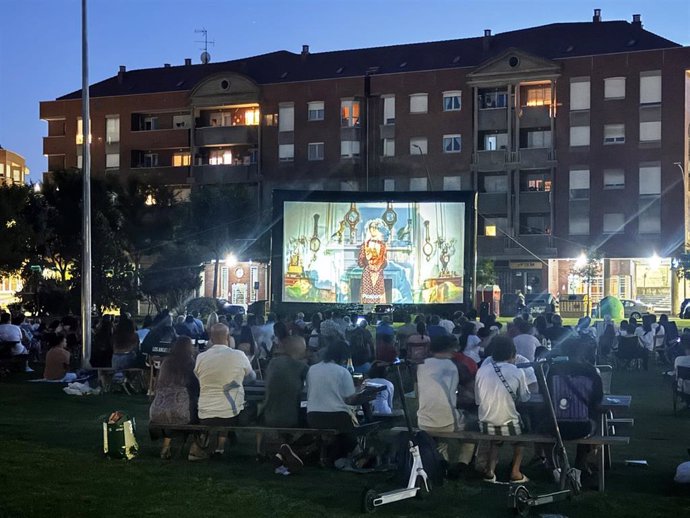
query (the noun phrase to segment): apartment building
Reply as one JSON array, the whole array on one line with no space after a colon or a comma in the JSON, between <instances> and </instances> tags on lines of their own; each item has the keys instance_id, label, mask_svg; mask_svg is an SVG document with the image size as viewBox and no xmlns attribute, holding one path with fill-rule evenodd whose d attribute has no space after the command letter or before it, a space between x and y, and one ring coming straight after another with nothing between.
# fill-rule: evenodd
<instances>
[{"instance_id":1,"label":"apartment building","mask_svg":"<svg viewBox=\"0 0 690 518\"><path fill-rule=\"evenodd\" d=\"M0 186L9 185L24 185L29 174L29 170L26 166L25 158L16 153L6 149L0 146Z\"/></svg>"},{"instance_id":2,"label":"apartment building","mask_svg":"<svg viewBox=\"0 0 690 518\"><path fill-rule=\"evenodd\" d=\"M315 190L476 190L479 194L478 257L492 259L503 291L575 293L586 289L572 270L576 258L594 247L604 255L600 277L590 288L595 296L609 293L629 298L646 297L667 305L681 293L670 267L670 258L684 249L684 205L687 192L681 171L688 171L688 124L690 120L690 50L644 29L639 14L630 21L603 21L597 9L591 21L553 24L493 35L490 30L475 38L318 53L304 45L300 53L281 51L227 62L183 65L128 71L122 66L117 75L91 86L92 174L142 177L146 182L173 185L182 193L198 184L239 182L250 186L260 208L269 208L272 188ZM80 166L80 90L41 104L40 115L49 124L44 146L49 171Z\"/></svg>"}]
</instances>

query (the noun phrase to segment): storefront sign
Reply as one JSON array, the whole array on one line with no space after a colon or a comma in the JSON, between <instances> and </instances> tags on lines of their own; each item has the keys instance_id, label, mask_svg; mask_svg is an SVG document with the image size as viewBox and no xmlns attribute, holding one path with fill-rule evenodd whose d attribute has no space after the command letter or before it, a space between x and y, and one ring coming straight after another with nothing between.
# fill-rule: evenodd
<instances>
[{"instance_id":1,"label":"storefront sign","mask_svg":"<svg viewBox=\"0 0 690 518\"><path fill-rule=\"evenodd\" d=\"M543 266L541 262L536 261L516 262L509 262L509 269L514 270L541 270Z\"/></svg>"}]
</instances>

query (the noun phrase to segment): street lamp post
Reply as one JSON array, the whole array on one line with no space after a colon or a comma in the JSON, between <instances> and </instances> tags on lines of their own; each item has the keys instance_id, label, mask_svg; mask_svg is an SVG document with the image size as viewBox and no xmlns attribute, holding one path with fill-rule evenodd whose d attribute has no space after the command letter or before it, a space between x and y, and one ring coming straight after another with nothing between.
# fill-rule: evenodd
<instances>
[{"instance_id":1,"label":"street lamp post","mask_svg":"<svg viewBox=\"0 0 690 518\"><path fill-rule=\"evenodd\" d=\"M688 254L690 250L690 238L689 240L690 226L688 220L690 216L690 210L688 206L688 179L686 175L683 163L679 162L673 162L679 169L681 174L683 191L683 254ZM687 280L685 277L685 271L683 268L683 275L682 279L683 285L683 298L686 298L686 292Z\"/></svg>"},{"instance_id":2,"label":"street lamp post","mask_svg":"<svg viewBox=\"0 0 690 518\"><path fill-rule=\"evenodd\" d=\"M425 154L422 150L422 148L417 144L412 144L412 147L417 149L422 158L423 165L426 173L428 183L428 187L427 190L429 191L433 190L431 178L429 170L427 164Z\"/></svg>"}]
</instances>

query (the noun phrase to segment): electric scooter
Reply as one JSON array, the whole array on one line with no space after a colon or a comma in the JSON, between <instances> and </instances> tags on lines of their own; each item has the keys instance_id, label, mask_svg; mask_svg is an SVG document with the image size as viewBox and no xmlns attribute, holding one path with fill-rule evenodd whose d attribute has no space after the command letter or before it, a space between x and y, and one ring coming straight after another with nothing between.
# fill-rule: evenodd
<instances>
[{"instance_id":1,"label":"electric scooter","mask_svg":"<svg viewBox=\"0 0 690 518\"><path fill-rule=\"evenodd\" d=\"M559 484L559 490L554 492L532 496L525 485L511 485L509 492L510 504L515 514L525 517L529 514L531 508L568 499L580 493L581 487L579 470L570 466L566 449L561 435L543 367L550 361L542 361L532 364L543 382L544 392L544 402L548 409L548 413L555 430L556 444L554 448L554 475Z\"/></svg>"},{"instance_id":2,"label":"electric scooter","mask_svg":"<svg viewBox=\"0 0 690 518\"><path fill-rule=\"evenodd\" d=\"M408 481L407 486L403 488L381 493L373 489L366 489L363 493L362 512L367 513L373 513L378 507L395 502L419 496L430 493L431 487L431 483L423 466L422 459L418 445L413 441L414 434L405 399L402 378L400 371L400 361L395 361L395 367L398 383L396 389L400 396L408 434L409 438L408 445L410 453L412 457L412 464Z\"/></svg>"}]
</instances>

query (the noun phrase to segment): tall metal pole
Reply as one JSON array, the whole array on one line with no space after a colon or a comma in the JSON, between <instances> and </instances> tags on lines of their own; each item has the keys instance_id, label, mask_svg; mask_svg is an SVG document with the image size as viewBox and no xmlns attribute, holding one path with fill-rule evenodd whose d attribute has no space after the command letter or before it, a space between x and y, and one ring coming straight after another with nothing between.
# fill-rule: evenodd
<instances>
[{"instance_id":1,"label":"tall metal pole","mask_svg":"<svg viewBox=\"0 0 690 518\"><path fill-rule=\"evenodd\" d=\"M91 202L90 179L91 170L90 163L90 113L88 67L87 11L87 0L82 0L82 92L83 164L83 225L82 229L83 243L81 291L82 349L82 366L86 368L90 367L91 341L91 286L92 282L91 243Z\"/></svg>"}]
</instances>

